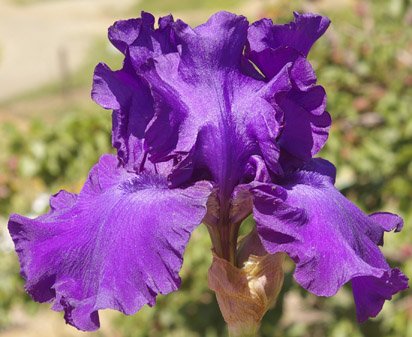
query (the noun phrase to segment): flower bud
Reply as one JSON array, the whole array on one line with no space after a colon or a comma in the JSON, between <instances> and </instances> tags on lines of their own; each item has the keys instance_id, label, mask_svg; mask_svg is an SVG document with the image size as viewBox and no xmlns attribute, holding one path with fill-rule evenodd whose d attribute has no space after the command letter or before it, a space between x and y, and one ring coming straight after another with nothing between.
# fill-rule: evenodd
<instances>
[{"instance_id":1,"label":"flower bud","mask_svg":"<svg viewBox=\"0 0 412 337\"><path fill-rule=\"evenodd\" d=\"M241 247L239 251L240 255L238 261L243 260L243 266L239 268L233 265L229 262L220 258L214 254L212 264L209 270L209 288L215 292L224 319L228 325L230 336L235 337L255 336L259 328L261 320L266 312L275 302L283 283L283 270L282 266L284 259L284 253L273 254L265 254L260 256L246 252L261 251L259 246L260 241L255 238L256 233L252 232Z\"/></svg>"}]
</instances>

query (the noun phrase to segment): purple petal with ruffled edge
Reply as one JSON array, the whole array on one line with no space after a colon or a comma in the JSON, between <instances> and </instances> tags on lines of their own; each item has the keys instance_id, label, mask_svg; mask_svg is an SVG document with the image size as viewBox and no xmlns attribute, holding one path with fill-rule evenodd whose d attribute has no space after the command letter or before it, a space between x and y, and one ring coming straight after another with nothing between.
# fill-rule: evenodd
<instances>
[{"instance_id":1,"label":"purple petal with ruffled edge","mask_svg":"<svg viewBox=\"0 0 412 337\"><path fill-rule=\"evenodd\" d=\"M140 66L147 62L148 59L164 54L177 51L177 47L174 38L172 27L174 21L171 15L159 18L159 29L154 28L155 19L153 15L146 12L141 12L141 18L136 19L122 20L118 21L109 28L108 37L112 44L126 56L125 62L125 66L138 70Z\"/></svg>"},{"instance_id":2,"label":"purple petal with ruffled edge","mask_svg":"<svg viewBox=\"0 0 412 337\"><path fill-rule=\"evenodd\" d=\"M78 196L62 191L51 199L51 212L36 219L29 219L19 215L12 215L9 222L9 230L15 243L21 265L21 272L26 281L26 290L38 302L53 301L55 310L64 310L66 322L82 330L90 331L99 328L98 310L109 308L118 310L126 314L133 314L146 304L154 305L157 294L166 294L177 289L180 284L179 272L182 264L184 250L191 233L202 220L206 212L206 202L211 191L211 185L204 181L183 189L168 189L165 177L143 173L139 175L128 172L118 165L117 159L113 156L105 155L91 171L88 181Z\"/></svg>"},{"instance_id":3,"label":"purple petal with ruffled edge","mask_svg":"<svg viewBox=\"0 0 412 337\"><path fill-rule=\"evenodd\" d=\"M307 56L312 46L326 31L330 24L330 20L326 17L310 13L302 14L294 12L295 20L287 24L273 24L272 20L268 19L263 19L254 23L251 27L249 33L250 50L256 52L262 52L268 48L275 49L283 47L287 47L292 48L304 56Z\"/></svg>"},{"instance_id":4,"label":"purple petal with ruffled edge","mask_svg":"<svg viewBox=\"0 0 412 337\"><path fill-rule=\"evenodd\" d=\"M113 45L121 51L125 56L123 68L117 71L113 71L105 64L98 64L94 73L92 95L93 100L104 108L113 110L113 129L112 140L113 146L117 149L120 160L130 169L138 170L144 163L146 150L144 146L144 137L146 128L154 115L154 102L150 90L149 85L143 77L139 75L139 68L155 56L170 52L176 52L176 47L173 41L171 26L173 22L172 16L163 17L159 19L159 29L154 29L154 18L151 14L142 12L142 18L118 21L109 28L109 38Z\"/></svg>"},{"instance_id":5,"label":"purple petal with ruffled edge","mask_svg":"<svg viewBox=\"0 0 412 337\"><path fill-rule=\"evenodd\" d=\"M247 58L253 62L268 79L274 78L287 63L292 63L292 77L293 88L284 99L280 105L285 115L284 128L279 140L281 151L280 160L284 169L288 170L302 166L306 162L321 149L327 140L331 121L330 115L326 110L326 94L323 88L316 84L316 76L306 57L311 47L315 42L326 30L330 23L328 18L317 15L295 13L295 21L284 25L273 24L270 19L263 19L250 26L248 33L248 47L246 51Z\"/></svg>"},{"instance_id":6,"label":"purple petal with ruffled edge","mask_svg":"<svg viewBox=\"0 0 412 337\"><path fill-rule=\"evenodd\" d=\"M92 93L92 98L100 105L106 109L113 109L112 120L112 144L117 150L118 156L123 165L133 170L138 170L144 159L144 133L147 125L153 117L153 100L148 86L143 79L128 72L124 69L117 71L113 71L107 66L103 64L99 64L95 69Z\"/></svg>"},{"instance_id":7,"label":"purple petal with ruffled edge","mask_svg":"<svg viewBox=\"0 0 412 337\"><path fill-rule=\"evenodd\" d=\"M151 150L151 160L161 161L173 155L176 159L176 166L171 178L173 184L177 185L190 178L194 170L198 173L204 171L225 191L231 192L242 176L244 167L250 156L256 153L262 154L271 170L278 173L278 149L276 141L282 119L282 113L276 102L276 96L291 89L289 67L282 70L277 77L268 83L244 75L241 70L242 54L246 38L248 24L246 18L225 12L221 12L212 16L207 23L194 29L178 20L174 27L177 41L181 46L181 53L163 55L154 59L153 66L145 72L145 77L149 82L157 104L154 121L147 130L146 140Z\"/></svg>"},{"instance_id":8,"label":"purple petal with ruffled edge","mask_svg":"<svg viewBox=\"0 0 412 337\"><path fill-rule=\"evenodd\" d=\"M408 278L395 268L384 274L382 278L378 279L373 277L357 277L352 280L353 295L356 304L357 316L360 322L364 322L370 317L374 317L379 313L383 306L385 300L390 300L394 294L404 289L408 283ZM375 223L376 231L371 235L371 239L378 245L383 245L383 240L384 232L394 231L399 232L403 226L403 219L397 215L386 212L378 212L370 215L369 219ZM387 264L382 260L378 260L371 258L368 262L372 265L382 268L387 268Z\"/></svg>"},{"instance_id":9,"label":"purple petal with ruffled edge","mask_svg":"<svg viewBox=\"0 0 412 337\"><path fill-rule=\"evenodd\" d=\"M401 228L400 217L386 213L379 213L369 217L343 196L333 185L335 177L333 165L321 159L315 159L304 169L275 184L260 184L253 189L254 199L254 214L258 232L266 250L270 253L287 252L296 263L295 279L301 286L319 296L332 296L347 282L352 281L358 316L360 321L377 314L381 309L385 299L390 299L392 295L408 287L407 278L397 269L391 269L385 260L377 245L382 242L383 231Z\"/></svg>"},{"instance_id":10,"label":"purple petal with ruffled edge","mask_svg":"<svg viewBox=\"0 0 412 337\"><path fill-rule=\"evenodd\" d=\"M293 64L291 71L292 77L293 87L279 104L284 113L284 126L278 142L281 148L281 162L284 167L298 167L312 158L315 154L319 152L327 140L332 118L326 110L326 93L323 87L315 84L316 80L311 65L303 58L298 58Z\"/></svg>"},{"instance_id":11,"label":"purple petal with ruffled edge","mask_svg":"<svg viewBox=\"0 0 412 337\"><path fill-rule=\"evenodd\" d=\"M146 304L153 305L157 295L175 290L180 282L178 275L182 262L182 255L191 232L203 219L210 225L217 226L222 238L227 238L231 224L240 222L253 211L260 237L268 253L287 252L297 263L295 277L302 286L318 295L331 296L345 283L351 281L359 320L376 315L381 309L385 300L406 287L408 280L399 270L390 268L378 248L383 242L383 232L402 229L402 219L390 213L375 213L368 217L334 188L335 168L325 160L310 160L323 146L327 139L331 120L326 108L326 95L306 57L311 47L329 26L329 19L313 14L295 14L295 22L278 26L265 19L250 25L244 17L225 12L216 13L204 24L193 29L181 21L168 16L159 19L159 28L154 28L155 19L151 14L142 12L142 18L116 22L109 30L109 39L125 56L122 70L114 71L102 63L95 68L92 98L104 108L113 110L113 144L119 156L104 156L92 170L81 194L75 195L63 191L51 198L51 212L36 219L13 215L9 222L9 229L16 246L27 291L36 301L54 301L53 310L64 311L67 322L83 330L93 330L99 327L98 310L111 307L130 315ZM213 196L209 198L213 187L203 179L214 181Z\"/></svg>"},{"instance_id":12,"label":"purple petal with ruffled edge","mask_svg":"<svg viewBox=\"0 0 412 337\"><path fill-rule=\"evenodd\" d=\"M113 44L126 55L125 66L121 71L113 72L101 64L96 68L93 92L93 99L103 107L114 109L114 143L124 161L141 156L131 155L136 147L139 153L149 154L150 161L157 163L174 159L174 168L169 178L174 187L192 179L208 178L217 182L228 195L242 178L249 158L256 154L262 156L271 171L280 174L278 138L283 120L283 111L279 105L281 100L286 102L286 93L292 89L291 77L293 70L290 65L285 65L271 81L266 82L255 73L248 76L244 74L243 69L246 61L243 53L247 38L248 22L244 17L225 12L219 12L211 17L207 23L193 29L181 21L174 22L171 18L159 24L159 29L153 30L153 20L146 18L119 22L111 28L109 35ZM302 105L312 104L297 97L297 102L302 101ZM136 146L136 139L141 140Z\"/></svg>"}]
</instances>

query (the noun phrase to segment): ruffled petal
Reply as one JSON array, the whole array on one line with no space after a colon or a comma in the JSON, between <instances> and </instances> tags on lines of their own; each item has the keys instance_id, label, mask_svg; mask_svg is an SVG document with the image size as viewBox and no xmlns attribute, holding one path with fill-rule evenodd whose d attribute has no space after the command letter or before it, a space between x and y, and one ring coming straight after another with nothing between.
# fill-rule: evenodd
<instances>
[{"instance_id":1,"label":"ruffled petal","mask_svg":"<svg viewBox=\"0 0 412 337\"><path fill-rule=\"evenodd\" d=\"M149 59L159 55L175 52L177 49L172 30L173 17L170 15L159 18L159 29L154 28L155 19L153 15L146 12L141 12L141 18L117 21L114 25L109 28L108 36L112 44L126 56L126 63L136 70Z\"/></svg>"},{"instance_id":2,"label":"ruffled petal","mask_svg":"<svg viewBox=\"0 0 412 337\"><path fill-rule=\"evenodd\" d=\"M316 85L316 76L310 64L306 59L307 54L314 43L326 30L330 22L328 18L311 14L295 14L295 21L285 25L274 24L268 19L263 19L250 26L248 33L248 47L246 51L246 57L255 64L266 77L270 79L277 75L285 65L292 64L291 79L294 87L285 98L280 106L284 112L285 120L284 127L279 142L281 150L280 159L282 166L286 171L300 167L321 150L327 139L331 121L330 115L326 110L326 93L321 86Z\"/></svg>"},{"instance_id":3,"label":"ruffled petal","mask_svg":"<svg viewBox=\"0 0 412 337\"><path fill-rule=\"evenodd\" d=\"M116 22L109 30L109 39L126 56L122 70L114 72L100 64L96 69L92 95L95 101L107 109L113 109L113 143L123 164L137 172L146 166L146 158L153 163L174 162L168 178L172 186L178 186L192 180L209 179L220 185L226 196L230 196L231 191L244 177L250 157L256 155L262 157L271 173L278 175L301 166L320 150L327 139L331 116L326 112L326 96L322 87L316 85L316 77L303 52L325 28L325 19L320 19L316 16L297 15L295 23L283 26L272 25L265 21L256 23L251 28L244 17L225 12L216 13L205 24L192 28L180 20L175 22L171 16L159 19L159 28L155 29L153 15L142 12L142 18ZM266 48L254 47L256 40L266 44ZM254 56L269 59L260 63L255 60ZM306 32L312 42L305 41ZM266 39L265 34L278 36ZM251 61L258 65L259 71L255 69Z\"/></svg>"},{"instance_id":4,"label":"ruffled petal","mask_svg":"<svg viewBox=\"0 0 412 337\"><path fill-rule=\"evenodd\" d=\"M371 277L357 277L352 280L352 284L353 294L356 306L356 311L359 322L365 322L368 318L377 316L383 307L385 300L391 300L393 295L407 288L408 288L408 278L398 269L397 268L386 271L381 278Z\"/></svg>"},{"instance_id":5,"label":"ruffled petal","mask_svg":"<svg viewBox=\"0 0 412 337\"><path fill-rule=\"evenodd\" d=\"M100 64L96 66L94 74L92 93L93 100L105 109L113 110L113 133L112 138L113 146L117 149L119 158L124 165L131 169L137 170L145 165L144 161L146 151L144 143L144 138L146 127L153 117L154 113L154 101L148 84L141 75L140 67L153 57L177 51L171 27L174 18L170 15L159 19L159 29L154 28L155 19L150 13L142 12L142 18L117 21L114 25L109 28L109 38L113 45L125 55L124 67L118 71L112 71L106 64Z\"/></svg>"},{"instance_id":6,"label":"ruffled petal","mask_svg":"<svg viewBox=\"0 0 412 337\"><path fill-rule=\"evenodd\" d=\"M131 169L138 169L143 163L145 151L144 148L144 138L145 130L148 124L153 117L153 100L148 85L142 78L124 69L117 71L112 71L106 64L98 64L95 69L93 81L92 96L93 100L104 108L113 110L112 119L112 144L117 150L118 156L123 165Z\"/></svg>"},{"instance_id":7,"label":"ruffled petal","mask_svg":"<svg viewBox=\"0 0 412 337\"><path fill-rule=\"evenodd\" d=\"M255 154L261 155L273 172L279 173L279 149L276 142L283 119L283 114L278 104L281 95L291 89L290 74L290 67L286 65L280 73L268 83L243 74L241 66L248 25L246 18L225 12L221 12L212 16L207 23L194 29L178 20L175 26L176 39L181 46L181 53L163 55L155 58L151 68L145 72L145 77L150 84L155 100L155 117L145 135L152 161L162 161L174 156L176 163L175 169L171 177L172 184L176 186L190 178L194 173L209 176L224 190L230 193L242 177L249 158Z\"/></svg>"},{"instance_id":8,"label":"ruffled petal","mask_svg":"<svg viewBox=\"0 0 412 337\"><path fill-rule=\"evenodd\" d=\"M248 34L249 50L254 53L259 53L269 48L274 50L284 47L293 49L305 57L307 56L312 46L326 31L330 24L330 20L326 17L314 14L301 14L294 12L295 20L287 24L273 24L272 20L268 19L263 19L254 23L250 28Z\"/></svg>"},{"instance_id":9,"label":"ruffled petal","mask_svg":"<svg viewBox=\"0 0 412 337\"><path fill-rule=\"evenodd\" d=\"M326 93L323 87L315 84L316 80L312 75L313 71L309 63L303 58L299 58L293 65L291 69L291 76L293 83L293 89L288 92L279 104L284 113L284 126L278 141L281 151L280 160L285 170L301 167L305 163L309 161L314 155L320 151L327 140L331 123L331 118L329 114L326 110Z\"/></svg>"},{"instance_id":10,"label":"ruffled petal","mask_svg":"<svg viewBox=\"0 0 412 337\"><path fill-rule=\"evenodd\" d=\"M260 184L253 189L254 199L254 217L256 221L258 233L268 253L287 252L296 263L295 278L301 286L319 296L332 296L346 283L352 280L359 321L366 317L376 315L380 310L385 299L389 299L393 294L408 287L407 279L398 269L391 269L377 246L384 230L400 228L395 216L374 215L369 217L347 199L333 186L334 174L333 165L321 159L311 161L307 167L274 184Z\"/></svg>"},{"instance_id":11,"label":"ruffled petal","mask_svg":"<svg viewBox=\"0 0 412 337\"><path fill-rule=\"evenodd\" d=\"M392 296L404 289L408 286L408 279L399 269L395 268L386 271L381 278L377 278L368 276L354 278L352 281L353 294L356 306L358 320L362 322L366 321L369 317L375 317L381 310L384 304L385 300L391 300ZM383 240L384 232L392 231L399 232L403 226L403 219L397 215L386 212L380 212L369 215L369 219L375 223L376 231L369 233L370 238L378 245L383 245ZM387 269L387 265L383 259L376 259L366 256L365 259L369 264L379 268Z\"/></svg>"},{"instance_id":12,"label":"ruffled petal","mask_svg":"<svg viewBox=\"0 0 412 337\"><path fill-rule=\"evenodd\" d=\"M19 215L12 215L9 222L9 230L15 243L21 266L21 272L26 281L26 290L38 302L52 301L54 310L64 310L66 322L82 330L94 330L99 327L98 310L109 308L118 310L126 314L133 314L146 304L154 305L157 294L166 294L177 289L180 283L179 272L185 247L192 231L202 220L206 212L206 202L211 191L210 183L200 182L183 189L168 189L165 177L144 173L139 175L127 172L113 156L105 155L92 170L84 187L78 196L63 191L51 198L51 212L32 220Z\"/></svg>"},{"instance_id":13,"label":"ruffled petal","mask_svg":"<svg viewBox=\"0 0 412 337\"><path fill-rule=\"evenodd\" d=\"M384 232L388 232L392 231L399 232L403 229L403 219L397 215L387 212L377 212L369 215L370 219L380 226L382 230L377 236L374 241L379 245L383 246L383 236Z\"/></svg>"}]
</instances>

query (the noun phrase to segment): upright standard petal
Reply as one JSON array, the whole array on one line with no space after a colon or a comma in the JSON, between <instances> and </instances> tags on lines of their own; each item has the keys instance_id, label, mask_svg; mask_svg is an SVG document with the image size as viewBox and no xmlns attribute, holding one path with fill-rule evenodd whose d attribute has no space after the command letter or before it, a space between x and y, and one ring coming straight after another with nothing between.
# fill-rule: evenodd
<instances>
[{"instance_id":1,"label":"upright standard petal","mask_svg":"<svg viewBox=\"0 0 412 337\"><path fill-rule=\"evenodd\" d=\"M154 102L150 90L149 85L141 75L140 67L154 57L171 52L176 52L176 48L171 27L173 20L172 16L163 17L159 19L159 29L154 28L154 18L151 14L142 12L142 18L117 21L114 25L109 28L109 38L113 45L121 51L125 56L123 68L117 71L112 71L106 64L100 64L96 66L93 80L92 97L94 101L104 108L113 110L113 127L112 142L122 163L132 170L144 165L146 150L144 146L144 134L147 126L153 117L154 111Z\"/></svg>"},{"instance_id":2,"label":"upright standard petal","mask_svg":"<svg viewBox=\"0 0 412 337\"><path fill-rule=\"evenodd\" d=\"M390 299L392 295L408 287L407 278L397 269L391 269L377 246L382 240L383 232L391 229L400 228L399 217L379 214L369 217L347 199L333 186L334 176L333 164L316 158L305 168L274 184L262 184L254 188L254 215L257 225L257 229L265 248L270 253L287 252L296 263L295 280L306 289L319 296L332 296L347 282L352 281L358 316L360 321L377 314L381 309L385 299Z\"/></svg>"},{"instance_id":3,"label":"upright standard petal","mask_svg":"<svg viewBox=\"0 0 412 337\"><path fill-rule=\"evenodd\" d=\"M247 58L257 65L266 77L271 78L277 74L284 65L290 62L294 62L302 57L306 58L312 46L326 31L330 23L329 18L313 14L300 14L295 12L295 21L287 24L275 24L269 19L263 19L252 24L248 31L248 44L246 52Z\"/></svg>"},{"instance_id":4,"label":"upright standard petal","mask_svg":"<svg viewBox=\"0 0 412 337\"><path fill-rule=\"evenodd\" d=\"M177 165L171 177L173 185L177 185L190 177L196 168L196 174L204 174L212 179L224 190L230 193L242 177L246 164L251 156L255 154L262 155L270 169L275 172L279 172L278 157L279 150L276 142L283 116L278 104L278 98L284 93L291 89L290 76L290 68L286 67L269 83L242 74L241 68L244 45L245 45L248 23L244 17L225 12L221 12L212 16L207 23L193 29L179 20L174 25L176 40L181 45L181 52L164 55L154 58L152 66L145 71L145 77L150 84L155 101L155 116L146 133L146 140L149 147L152 161L161 161L174 156Z\"/></svg>"},{"instance_id":5,"label":"upright standard petal","mask_svg":"<svg viewBox=\"0 0 412 337\"><path fill-rule=\"evenodd\" d=\"M331 118L329 114L326 110L326 93L323 87L315 84L316 80L312 68L306 59L300 57L293 64L291 70L292 89L287 93L279 103L280 107L284 113L284 124L278 142L281 150L280 155L280 160L284 169L286 170L298 168L308 162L314 155L320 151L327 140L331 123Z\"/></svg>"},{"instance_id":6,"label":"upright standard petal","mask_svg":"<svg viewBox=\"0 0 412 337\"><path fill-rule=\"evenodd\" d=\"M293 49L283 55L291 57L297 55L294 51L306 57L314 43L325 33L330 24L330 20L326 17L314 14L301 14L294 12L295 20L287 24L273 24L272 20L268 19L263 19L254 23L250 28L248 36L249 50L252 54L257 54L265 51L269 49L275 50L283 48ZM289 61L293 60L290 58Z\"/></svg>"},{"instance_id":7,"label":"upright standard petal","mask_svg":"<svg viewBox=\"0 0 412 337\"><path fill-rule=\"evenodd\" d=\"M118 310L126 314L133 314L146 304L154 305L157 294L166 294L177 289L180 283L179 272L185 247L192 231L202 220L206 212L206 202L211 191L210 183L199 182L189 187L180 189L168 189L165 177L143 173L139 175L125 171L114 156L105 155L92 170L84 187L78 196L62 191L51 199L51 212L35 219L29 219L19 215L12 215L9 222L9 230L15 243L21 266L21 272L26 281L26 290L37 302L53 301L53 309L65 312L65 318L68 323L82 330L96 330L99 326L98 310L109 308Z\"/></svg>"},{"instance_id":8,"label":"upright standard petal","mask_svg":"<svg viewBox=\"0 0 412 337\"><path fill-rule=\"evenodd\" d=\"M126 56L126 66L131 66L136 70L150 58L160 55L176 51L176 45L171 27L174 20L171 15L159 18L159 29L154 28L155 19L153 15L146 12L141 12L141 18L117 21L114 25L109 28L108 36L112 44Z\"/></svg>"},{"instance_id":9,"label":"upright standard petal","mask_svg":"<svg viewBox=\"0 0 412 337\"><path fill-rule=\"evenodd\" d=\"M330 116L326 109L326 94L323 88L316 84L316 76L306 57L311 47L315 42L326 30L330 22L328 18L317 15L295 13L295 21L284 25L273 24L270 19L263 19L251 25L248 32L248 45L245 56L257 66L268 80L277 75L286 64L292 63L292 78L293 88L280 105L285 114L285 121L282 133L279 140L281 150L280 159L285 170L299 168L321 149L326 142L331 122Z\"/></svg>"},{"instance_id":10,"label":"upright standard petal","mask_svg":"<svg viewBox=\"0 0 412 337\"><path fill-rule=\"evenodd\" d=\"M117 150L118 156L123 165L133 170L139 170L140 166L144 165L145 154L144 145L144 138L145 130L148 124L153 117L153 100L147 83L140 77L124 68L118 71L112 71L106 64L98 64L95 69L93 81L92 97L94 101L104 108L113 110L112 119L112 144Z\"/></svg>"},{"instance_id":11,"label":"upright standard petal","mask_svg":"<svg viewBox=\"0 0 412 337\"><path fill-rule=\"evenodd\" d=\"M286 41L286 31L294 31L289 37L300 41L291 42L296 49L286 47L295 53L296 57L291 58L286 55L276 55L267 62L271 65L277 64L276 69L267 70L266 63L259 64L253 57L253 49L245 52L249 43L252 49L254 32L260 24L250 27L245 17L219 11L204 24L193 28L179 20L175 22L171 16L159 19L159 28L154 29L154 17L147 13L142 13L142 18L118 22L111 27L109 33L110 40L125 56L123 70L113 72L102 64L96 68L93 91L93 99L105 108L113 109L113 142L123 163L135 169L147 158L155 164L173 159L174 167L169 179L174 187L193 179L210 179L220 185L228 198L235 185L244 177L247 164L251 156L256 155L262 157L271 172L278 175L301 166L320 150L327 138L330 124L330 115L326 111L326 96L322 87L316 85L316 79L313 70L301 51L309 42L303 42L305 26L313 30L318 19L307 16L297 16L296 23L280 29L264 29L265 34L280 35L272 38L265 48L271 50ZM266 77L262 77L253 67L250 61L255 62ZM326 27L323 23L317 32L321 32Z\"/></svg>"}]
</instances>

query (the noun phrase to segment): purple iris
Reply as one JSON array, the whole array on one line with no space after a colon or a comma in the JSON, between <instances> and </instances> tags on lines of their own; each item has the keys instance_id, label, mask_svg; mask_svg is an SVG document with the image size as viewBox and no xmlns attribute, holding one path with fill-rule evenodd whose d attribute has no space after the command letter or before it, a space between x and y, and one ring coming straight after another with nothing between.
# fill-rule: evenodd
<instances>
[{"instance_id":1,"label":"purple iris","mask_svg":"<svg viewBox=\"0 0 412 337\"><path fill-rule=\"evenodd\" d=\"M367 216L334 188L335 167L321 158L312 158L326 143L331 120L326 108L326 95L323 87L316 84L316 76L306 57L312 45L326 30L330 22L326 17L310 14L295 14L295 21L285 25L278 25L265 18L250 25L245 17L220 11L195 29L171 16L159 18L159 28L154 28L154 16L142 12L142 18L116 22L109 30L109 41L126 56L122 69L113 72L106 64L98 64L95 70L92 97L103 108L113 110L113 143L118 156L104 155L92 169L82 191L77 195L62 191L52 197L50 212L35 219L11 215L9 229L15 243L28 293L38 302L53 301L53 309L65 312L65 321L81 330L96 330L99 326L98 310L108 308L132 315L146 304L154 306L157 295L172 292L180 286L179 272L183 261L182 256L192 231L203 222L208 227L216 255L235 264L238 230L243 220L253 213L258 235L268 253L286 252L296 264L295 279L302 287L319 296L333 296L346 282L351 282L359 321L378 314L385 300L407 287L407 278L397 269L391 269L380 252L384 231L401 230L403 219L391 213L377 213Z\"/></svg>"}]
</instances>

